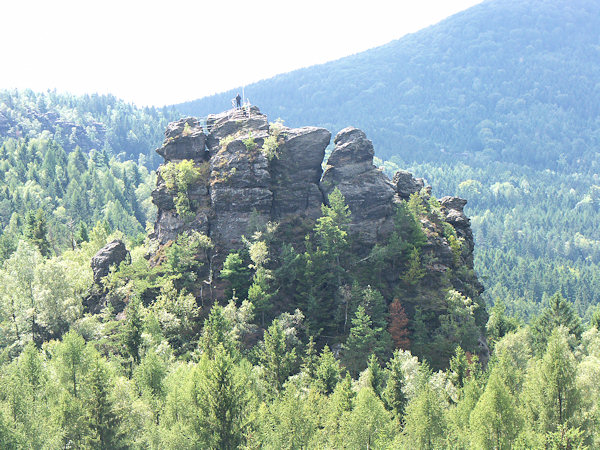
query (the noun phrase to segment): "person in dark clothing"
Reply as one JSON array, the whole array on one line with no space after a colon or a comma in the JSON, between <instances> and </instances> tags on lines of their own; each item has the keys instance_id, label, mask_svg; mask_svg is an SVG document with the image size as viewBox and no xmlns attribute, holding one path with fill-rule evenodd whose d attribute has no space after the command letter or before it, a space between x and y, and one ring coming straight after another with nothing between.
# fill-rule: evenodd
<instances>
[{"instance_id":1,"label":"person in dark clothing","mask_svg":"<svg viewBox=\"0 0 600 450\"><path fill-rule=\"evenodd\" d=\"M237 108L241 108L241 97L239 93L238 92L235 98L236 104L236 106Z\"/></svg>"}]
</instances>

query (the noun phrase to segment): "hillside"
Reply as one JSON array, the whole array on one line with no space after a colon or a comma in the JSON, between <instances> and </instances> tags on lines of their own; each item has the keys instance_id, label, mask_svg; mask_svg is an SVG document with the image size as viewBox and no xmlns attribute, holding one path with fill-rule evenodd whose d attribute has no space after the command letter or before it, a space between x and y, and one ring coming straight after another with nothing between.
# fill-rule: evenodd
<instances>
[{"instance_id":1,"label":"hillside","mask_svg":"<svg viewBox=\"0 0 600 450\"><path fill-rule=\"evenodd\" d=\"M284 117L291 126L307 123L327 127L335 131L350 123L372 136L380 157L387 159L393 155L420 162L442 160L449 154L485 162L491 160L507 161L554 169L558 168L560 155L565 154L563 165L577 164L576 158L586 162L586 169L593 169L598 162L594 150L598 146L597 117L600 112L600 50L597 30L600 26L600 4L590 0L562 1L538 1L494 0L475 6L436 25L378 48L325 64L299 70L246 86L246 95L272 117ZM236 93L232 91L179 105L178 110L203 117L218 105L223 108Z\"/></svg>"},{"instance_id":2,"label":"hillside","mask_svg":"<svg viewBox=\"0 0 600 450\"><path fill-rule=\"evenodd\" d=\"M538 309L545 297L561 290L584 314L600 295L598 253L600 230L595 226L600 218L597 201L600 97L600 50L598 32L600 25L600 5L593 1L533 1L489 0L431 27L378 48L326 64L291 72L246 87L246 95L272 117L285 117L288 124L308 123L337 130L349 123L367 132L390 175L399 168L409 169L433 185L435 194L463 195L469 202L465 210L472 218L477 243L476 268L488 290L488 299L502 298L510 303L512 309L526 316ZM204 117L211 109L227 105L235 91L177 105L181 111Z\"/></svg>"},{"instance_id":3,"label":"hillside","mask_svg":"<svg viewBox=\"0 0 600 450\"><path fill-rule=\"evenodd\" d=\"M140 161L154 169L158 163L154 150L162 140L162 131L170 120L179 118L178 114L169 108L140 108L109 95L100 95L96 94L79 96L53 91L41 92L10 90L0 91L0 143L8 138L35 138L52 139L69 153L78 146L86 154L92 149L106 153L108 157L113 156L137 161L143 155Z\"/></svg>"}]
</instances>

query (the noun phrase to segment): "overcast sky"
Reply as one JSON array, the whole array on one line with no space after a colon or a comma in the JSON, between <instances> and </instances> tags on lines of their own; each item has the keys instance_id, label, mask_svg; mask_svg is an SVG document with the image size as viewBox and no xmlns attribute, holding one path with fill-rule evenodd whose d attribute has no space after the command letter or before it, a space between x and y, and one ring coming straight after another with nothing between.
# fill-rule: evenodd
<instances>
[{"instance_id":1,"label":"overcast sky","mask_svg":"<svg viewBox=\"0 0 600 450\"><path fill-rule=\"evenodd\" d=\"M52 89L74 93L110 93L140 106L178 103L230 89L295 69L332 60L380 45L440 21L446 17L480 2L481 0L367 0L360 1L316 0L287 1L237 0L156 1L116 0L0 0L0 50L0 88L30 88L37 91Z\"/></svg>"}]
</instances>

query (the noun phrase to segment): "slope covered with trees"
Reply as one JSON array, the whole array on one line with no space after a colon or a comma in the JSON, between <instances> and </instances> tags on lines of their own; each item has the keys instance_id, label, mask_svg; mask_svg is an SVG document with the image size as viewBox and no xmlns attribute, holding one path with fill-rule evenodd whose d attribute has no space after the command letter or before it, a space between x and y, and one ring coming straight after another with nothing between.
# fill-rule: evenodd
<instances>
[{"instance_id":1,"label":"slope covered with trees","mask_svg":"<svg viewBox=\"0 0 600 450\"><path fill-rule=\"evenodd\" d=\"M6 138L51 138L68 152L72 151L78 146L86 154L93 149L121 159L130 159L155 168L158 163L154 150L162 140L162 133L168 122L179 117L171 108L139 108L109 95L88 95L78 96L52 91L37 93L30 91L5 90L0 92L0 142Z\"/></svg>"},{"instance_id":2,"label":"slope covered with trees","mask_svg":"<svg viewBox=\"0 0 600 450\"><path fill-rule=\"evenodd\" d=\"M600 50L597 31L600 27L600 7L597 1L585 0L535 1L489 0L431 27L378 48L325 64L292 72L245 87L248 97L273 117L283 116L289 124L310 123L336 130L349 123L364 129L373 140L382 164L391 175L399 166L427 179L436 192L468 198L467 213L472 218L476 243L476 269L482 276L489 302L501 297L525 318L558 289L575 303L582 314L590 314L588 307L599 299L597 243L600 239L597 202L600 99ZM183 111L203 116L214 107L228 104L233 91L176 106Z\"/></svg>"}]
</instances>

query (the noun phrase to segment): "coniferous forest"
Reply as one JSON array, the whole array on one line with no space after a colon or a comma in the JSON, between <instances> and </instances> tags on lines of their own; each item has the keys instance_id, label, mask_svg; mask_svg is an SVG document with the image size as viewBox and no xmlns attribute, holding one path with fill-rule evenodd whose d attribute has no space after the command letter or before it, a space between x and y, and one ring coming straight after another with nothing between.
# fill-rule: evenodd
<instances>
[{"instance_id":1,"label":"coniferous forest","mask_svg":"<svg viewBox=\"0 0 600 450\"><path fill-rule=\"evenodd\" d=\"M139 108L110 96L0 91L0 449L124 448L221 449L247 448L568 449L600 448L600 263L597 98L597 5L590 1L524 2L488 1L430 28L373 51L267 80L246 89L273 119L282 116L286 125L318 124L336 131L350 123L363 127L375 145L375 163L391 178L400 168L425 179L428 185L394 205L389 238L364 251L352 229L353 214L340 190L332 190L314 220L266 222L252 215L235 249L222 254L215 240L190 226L165 244L156 241L157 210L151 193L163 182L179 218L188 225L204 206L194 200L197 185L227 183L241 175L189 160L161 165L160 148L168 124L188 114L204 117L227 108L231 92L170 108ZM220 153L236 145L276 165L285 127L274 120L265 139L251 133L221 137ZM465 197L475 243L474 253L447 218L441 199L445 194ZM123 242L127 255L100 274L92 264L107 246ZM448 271L431 275L439 262L430 245L434 241L448 244ZM401 86L403 98L382 99L393 86ZM194 134L186 124L181 136Z\"/></svg>"}]
</instances>

